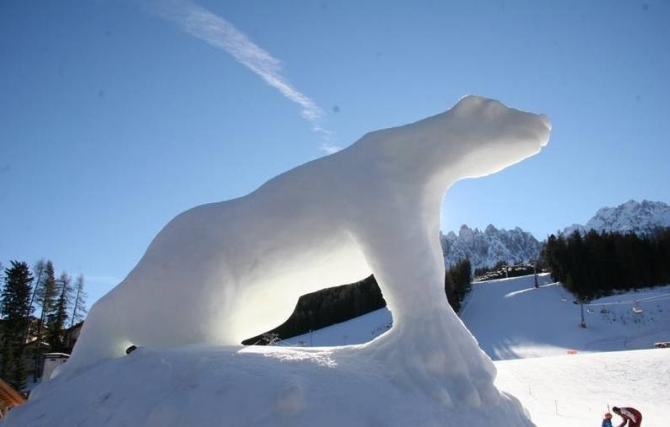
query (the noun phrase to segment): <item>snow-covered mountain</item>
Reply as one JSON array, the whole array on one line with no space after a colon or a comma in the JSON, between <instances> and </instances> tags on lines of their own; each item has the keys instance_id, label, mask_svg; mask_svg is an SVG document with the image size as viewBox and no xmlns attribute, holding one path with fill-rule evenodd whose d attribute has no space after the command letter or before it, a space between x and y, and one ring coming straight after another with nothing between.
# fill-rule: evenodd
<instances>
[{"instance_id":1,"label":"snow-covered mountain","mask_svg":"<svg viewBox=\"0 0 670 427\"><path fill-rule=\"evenodd\" d=\"M510 264L532 260L539 257L541 249L541 243L530 233L525 231L518 227L512 230L498 229L491 224L483 231L463 225L457 234L452 231L445 235L441 234L440 238L447 267L452 266L461 259L468 258L471 262L474 269L493 266L500 261L504 261ZM616 207L606 207L599 209L595 215L585 225L577 224L567 227L562 232L566 236L577 230L584 234L592 229L598 232L611 232L647 234L658 228L670 227L670 205L662 202L645 201L639 202L631 200Z\"/></svg>"},{"instance_id":2,"label":"snow-covered mountain","mask_svg":"<svg viewBox=\"0 0 670 427\"><path fill-rule=\"evenodd\" d=\"M670 205L662 202L654 202L645 200L639 202L632 200L613 208L609 207L601 208L585 225L575 224L564 229L563 234L567 236L577 230L583 233L593 230L600 232L614 232L625 233L632 232L638 234L647 234L653 232L656 228L663 227L670 227Z\"/></svg>"},{"instance_id":3,"label":"snow-covered mountain","mask_svg":"<svg viewBox=\"0 0 670 427\"><path fill-rule=\"evenodd\" d=\"M471 230L467 225L463 225L457 234L453 232L440 236L446 265L449 266L453 265L461 259L468 258L474 268L491 267L500 261L505 261L510 264L528 261L539 257L541 246L540 242L531 234L518 227L512 230L498 229L490 224L483 232L476 228Z\"/></svg>"}]
</instances>

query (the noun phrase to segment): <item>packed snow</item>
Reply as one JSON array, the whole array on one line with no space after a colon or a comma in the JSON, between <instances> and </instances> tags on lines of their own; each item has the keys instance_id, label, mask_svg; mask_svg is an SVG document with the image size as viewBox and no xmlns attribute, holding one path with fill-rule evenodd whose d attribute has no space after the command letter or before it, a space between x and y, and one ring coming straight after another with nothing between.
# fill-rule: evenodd
<instances>
[{"instance_id":1,"label":"packed snow","mask_svg":"<svg viewBox=\"0 0 670 427\"><path fill-rule=\"evenodd\" d=\"M604 413L613 406L631 406L639 410L643 415L642 427L667 426L667 414L670 407L670 349L651 349L646 350L583 354L512 360L497 362L498 376L496 384L501 390L515 395L529 412L535 425L545 427L587 427L600 426ZM615 415L612 424L617 426L622 420Z\"/></svg>"},{"instance_id":2,"label":"packed snow","mask_svg":"<svg viewBox=\"0 0 670 427\"><path fill-rule=\"evenodd\" d=\"M575 303L575 298L557 283L548 283L551 277L543 274L538 281L539 289L535 289L533 277L529 276L519 280L504 279L474 284L472 293L462 310L461 318L478 340L483 350L494 360L564 355L568 351L581 353L620 350L650 349L655 342L670 340L670 288L655 288L601 298L583 306ZM584 315L584 327L582 327L582 311Z\"/></svg>"},{"instance_id":3,"label":"packed snow","mask_svg":"<svg viewBox=\"0 0 670 427\"><path fill-rule=\"evenodd\" d=\"M600 298L584 305L584 328L581 327L581 308L561 285L551 281L549 274L539 274L536 289L534 276L529 276L475 283L462 311L462 320L495 363L498 373L495 386L519 399L537 426L554 427L569 425L577 427L598 425L608 406L633 406L642 411L645 425L664 425L667 412L670 408L670 348L654 349L655 342L670 342L670 286L651 288ZM386 309L381 309L347 322L286 340L277 345L330 346L366 342L385 332L393 325L392 314Z\"/></svg>"},{"instance_id":4,"label":"packed snow","mask_svg":"<svg viewBox=\"0 0 670 427\"><path fill-rule=\"evenodd\" d=\"M531 425L517 401L502 394L494 387L495 367L445 301L443 288L444 264L439 238L440 207L446 190L457 180L490 175L536 154L548 143L551 126L547 117L509 108L497 101L469 95L445 112L405 126L369 133L348 148L300 166L274 178L249 195L237 199L199 206L178 215L157 235L138 264L123 281L92 307L70 360L54 373L56 384L71 384L93 374L106 363L118 363L117 369L122 372L129 360L161 350L169 352L187 345L224 346L237 357L227 359L223 372L255 366L265 379L277 373L277 383L289 380L275 367L285 352L274 352L259 365L255 354L235 350L244 339L264 332L288 319L301 295L327 287L351 282L374 274L395 320L393 329L368 344L335 350L329 359L344 379L347 365L351 367L349 379L342 382L354 388L363 368L378 381L372 388L385 387L391 394L412 388L424 407L411 411L412 418L424 413L426 425L449 408L460 407L457 425L494 414L509 425L524 426ZM329 410L341 411L348 402L318 393L319 385L298 368L291 376L304 395L328 403ZM299 404L300 423L289 417L282 422L292 425L309 425L317 400ZM127 359L125 352L130 347L151 348ZM243 389L231 388L239 398L256 400L256 393L243 397ZM46 388L35 393L35 403L46 396ZM364 422L350 413L349 425ZM311 365L312 355L302 362L295 366ZM262 407L273 407L273 401L258 402Z\"/></svg>"},{"instance_id":5,"label":"packed snow","mask_svg":"<svg viewBox=\"0 0 670 427\"><path fill-rule=\"evenodd\" d=\"M389 372L369 359L361 359L344 350L352 347L249 347L244 349L202 345L160 350L141 348L128 356L103 363L67 381L62 376L42 385L28 405L13 409L4 426L222 426L291 426L295 425L354 426L444 426L456 421L465 426L515 425L501 422L495 414L483 414L483 418L466 417L456 408L444 408L426 399L414 389L380 381ZM601 313L587 313L587 329L579 328L580 316L570 299L545 275L540 277L541 289L534 289L532 276L476 284L464 317L469 325L475 313L494 313L506 304L505 314L482 322L474 331L482 348L496 348L488 339L498 340L498 332L517 341L514 351L501 353L510 359L496 361L498 389L519 399L535 425L543 427L597 427L609 406L634 406L644 414L643 426L665 425L670 403L667 392L670 387L670 349L654 349L641 344L637 337L655 335L659 340L670 341L670 286L613 296L592 303L614 305L632 313L633 301L641 299L646 314L652 302L657 309L653 320L640 323L595 322ZM389 310L380 310L359 318L296 338L298 345L341 345L340 339L364 342L377 336L390 326ZM525 314L528 304L544 308L543 321L547 333L539 335ZM619 337L608 345L594 349L588 343ZM597 326L597 336L584 338L584 332ZM647 350L629 350L631 342L636 345ZM331 402L347 402L336 408ZM564 337L563 345L556 337ZM520 358L532 354L537 357Z\"/></svg>"}]
</instances>

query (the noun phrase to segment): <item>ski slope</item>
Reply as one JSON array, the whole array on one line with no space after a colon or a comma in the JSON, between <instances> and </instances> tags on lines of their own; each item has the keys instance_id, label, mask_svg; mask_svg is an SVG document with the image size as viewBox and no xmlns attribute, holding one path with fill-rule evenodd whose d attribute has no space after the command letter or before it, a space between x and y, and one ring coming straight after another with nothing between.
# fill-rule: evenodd
<instances>
[{"instance_id":1,"label":"ski slope","mask_svg":"<svg viewBox=\"0 0 670 427\"><path fill-rule=\"evenodd\" d=\"M576 427L597 426L608 406L635 406L643 412L645 426L665 425L666 414L670 409L670 349L654 349L654 342L670 341L670 285L596 299L584 307L585 329L581 327L581 308L561 285L553 282L547 273L537 277L539 288L535 288L533 276L529 276L475 283L461 311L461 318L486 353L495 361L498 372L496 387L519 398L530 414L533 421L537 426L554 427L569 425ZM392 314L385 308L347 322L287 340L289 345L341 345L345 343L362 343L379 335L392 325Z\"/></svg>"},{"instance_id":2,"label":"ski slope","mask_svg":"<svg viewBox=\"0 0 670 427\"><path fill-rule=\"evenodd\" d=\"M498 370L496 387L517 397L529 412L534 423L539 427L588 427L599 426L607 406L633 406L643 413L643 427L666 426L668 410L670 410L670 349L643 350L582 354L501 361L495 363ZM622 420L615 415L612 424L616 427Z\"/></svg>"},{"instance_id":3,"label":"ski slope","mask_svg":"<svg viewBox=\"0 0 670 427\"><path fill-rule=\"evenodd\" d=\"M380 365L371 358L354 357L353 346L341 346L368 341L388 330L392 320L388 310L380 311L290 340L298 347L222 347L198 345L161 350L142 347L126 357L111 360L70 379L59 377L42 385L28 404L12 410L1 426L223 426L324 426L435 427L445 425L476 427L495 425L498 416L486 411L461 415L456 407L441 407L410 388L397 387L380 379L394 375L393 366ZM537 427L598 427L608 406L634 406L644 414L644 427L665 426L670 405L670 349L651 349L653 339L670 341L670 286L600 299L585 309L586 328L580 328L579 308L557 284L549 283L548 276L540 276L540 289L534 289L532 277L508 279L476 284L463 312L464 323L472 330L482 348L496 358L496 388L520 401ZM615 426L621 421L615 416Z\"/></svg>"},{"instance_id":4,"label":"ski slope","mask_svg":"<svg viewBox=\"0 0 670 427\"><path fill-rule=\"evenodd\" d=\"M539 288L534 288L534 276L528 276L474 283L472 291L464 303L460 315L461 319L478 341L481 348L494 360L555 356L570 354L643 349L652 349L655 342L670 341L670 286L653 288L597 299L584 306L584 317L585 329L581 327L581 307L574 303L574 297L557 283L552 283L549 274L539 274L538 279ZM364 343L373 339L392 327L392 314L385 308L349 321L283 341L280 345L295 346L333 346Z\"/></svg>"},{"instance_id":5,"label":"ski slope","mask_svg":"<svg viewBox=\"0 0 670 427\"><path fill-rule=\"evenodd\" d=\"M461 313L461 318L479 342L481 348L494 360L554 356L577 352L581 353L623 350L650 349L656 341L670 341L670 287L661 287L601 298L583 307L585 328L581 327L581 307L574 303L574 297L557 283L550 283L550 275L540 275L538 279L539 288L535 288L533 276L476 283Z\"/></svg>"}]
</instances>

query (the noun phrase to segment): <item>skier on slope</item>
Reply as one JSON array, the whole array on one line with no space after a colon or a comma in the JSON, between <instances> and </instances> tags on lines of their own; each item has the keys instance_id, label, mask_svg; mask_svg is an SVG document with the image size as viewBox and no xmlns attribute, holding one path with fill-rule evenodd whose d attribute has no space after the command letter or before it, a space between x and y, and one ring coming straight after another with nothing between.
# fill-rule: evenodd
<instances>
[{"instance_id":1,"label":"skier on slope","mask_svg":"<svg viewBox=\"0 0 670 427\"><path fill-rule=\"evenodd\" d=\"M611 418L612 420L612 414L608 412L604 414L603 420L601 426L602 427L612 427L612 423Z\"/></svg>"},{"instance_id":2,"label":"skier on slope","mask_svg":"<svg viewBox=\"0 0 670 427\"><path fill-rule=\"evenodd\" d=\"M641 427L642 415L637 409L630 407L613 407L612 411L621 417L622 417L623 421L618 427L624 427L628 424L628 427Z\"/></svg>"}]
</instances>

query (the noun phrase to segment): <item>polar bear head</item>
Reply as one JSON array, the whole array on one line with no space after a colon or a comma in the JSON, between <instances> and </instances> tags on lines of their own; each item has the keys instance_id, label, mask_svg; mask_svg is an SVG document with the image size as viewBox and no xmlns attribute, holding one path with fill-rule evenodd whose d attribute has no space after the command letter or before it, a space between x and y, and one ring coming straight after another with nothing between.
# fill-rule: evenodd
<instances>
[{"instance_id":1,"label":"polar bear head","mask_svg":"<svg viewBox=\"0 0 670 427\"><path fill-rule=\"evenodd\" d=\"M460 179L482 177L499 171L538 153L548 142L551 126L548 116L529 113L507 107L498 101L476 96L466 96L448 111L404 126L372 132L364 137L353 149L370 151L370 155L364 157L384 163L383 168L396 168L405 178L438 186L443 190Z\"/></svg>"},{"instance_id":2,"label":"polar bear head","mask_svg":"<svg viewBox=\"0 0 670 427\"><path fill-rule=\"evenodd\" d=\"M534 114L507 107L498 101L475 96L468 96L463 98L450 110L435 118L450 130L444 133L449 139L442 150L444 157L448 158L447 166L452 168L451 172L456 174L456 179L481 177L497 172L538 153L548 142L551 129L551 124L548 117L542 114Z\"/></svg>"}]
</instances>

